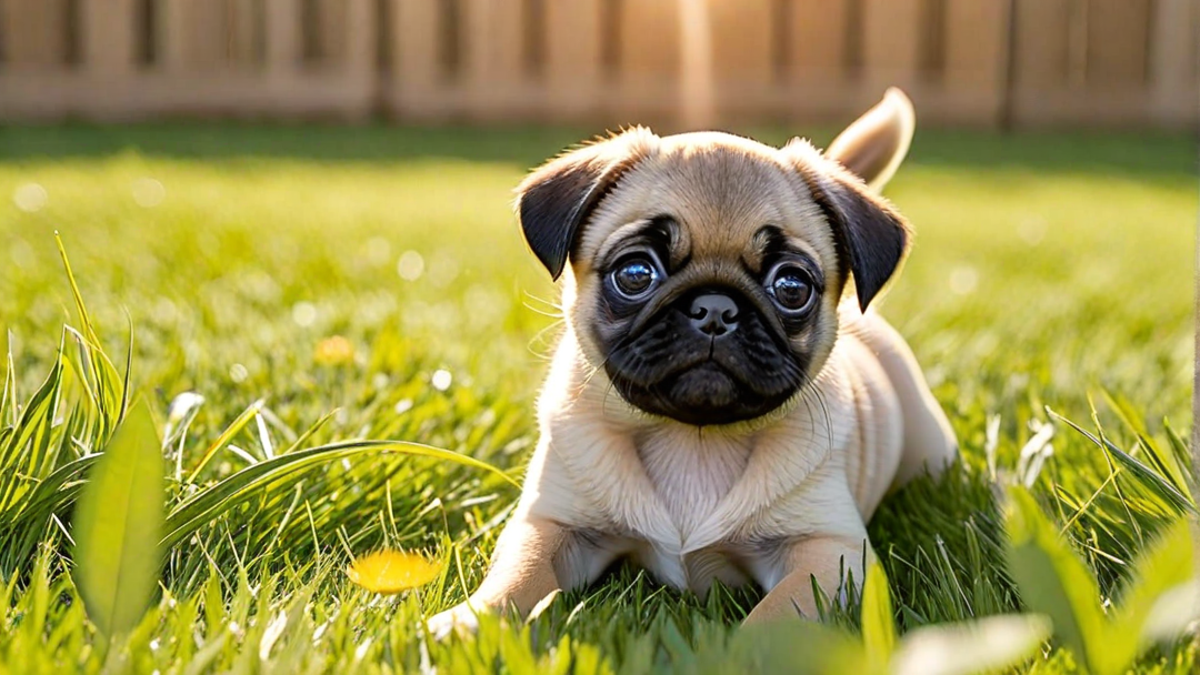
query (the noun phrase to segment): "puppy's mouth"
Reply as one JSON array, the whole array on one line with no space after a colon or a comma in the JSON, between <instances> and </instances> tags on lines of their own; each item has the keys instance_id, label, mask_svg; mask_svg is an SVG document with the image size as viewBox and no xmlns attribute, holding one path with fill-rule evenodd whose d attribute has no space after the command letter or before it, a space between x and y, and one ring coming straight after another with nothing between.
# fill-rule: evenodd
<instances>
[{"instance_id":1,"label":"puppy's mouth","mask_svg":"<svg viewBox=\"0 0 1200 675\"><path fill-rule=\"evenodd\" d=\"M604 367L615 387L625 400L647 413L668 417L687 424L700 426L729 424L761 417L778 408L796 392L804 381L804 359L783 346L763 319L749 308L743 308L736 323L721 331L699 324L695 313L669 307L649 322L642 330L619 341L608 353Z\"/></svg>"},{"instance_id":2,"label":"puppy's mouth","mask_svg":"<svg viewBox=\"0 0 1200 675\"><path fill-rule=\"evenodd\" d=\"M669 376L649 387L643 387L619 376L612 380L625 399L646 412L665 416L687 424L699 426L728 424L755 418L772 410L786 400L786 396L775 402L769 402L766 398L751 391L743 382L712 360Z\"/></svg>"}]
</instances>

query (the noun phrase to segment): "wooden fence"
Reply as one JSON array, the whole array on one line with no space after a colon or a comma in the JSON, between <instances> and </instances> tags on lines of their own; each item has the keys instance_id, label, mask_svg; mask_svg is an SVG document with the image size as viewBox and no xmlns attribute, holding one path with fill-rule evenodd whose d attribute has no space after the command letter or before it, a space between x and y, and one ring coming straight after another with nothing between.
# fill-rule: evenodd
<instances>
[{"instance_id":1,"label":"wooden fence","mask_svg":"<svg viewBox=\"0 0 1200 675\"><path fill-rule=\"evenodd\" d=\"M923 123L983 126L1102 125L1195 127L1200 107L1200 0L0 0L0 120L98 119L117 120L178 116L363 119L379 114L406 121L580 121L614 124L647 120L713 124L735 120L843 120L877 99L886 85L902 85L916 100Z\"/></svg>"}]
</instances>

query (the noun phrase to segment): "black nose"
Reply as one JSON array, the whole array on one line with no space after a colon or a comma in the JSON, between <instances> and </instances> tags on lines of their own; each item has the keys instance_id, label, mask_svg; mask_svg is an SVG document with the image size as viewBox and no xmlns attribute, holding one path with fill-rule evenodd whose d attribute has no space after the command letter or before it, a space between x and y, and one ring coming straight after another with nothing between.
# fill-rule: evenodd
<instances>
[{"instance_id":1,"label":"black nose","mask_svg":"<svg viewBox=\"0 0 1200 675\"><path fill-rule=\"evenodd\" d=\"M735 329L738 317L738 307L734 300L726 295L718 293L707 293L698 296L693 300L688 314L693 325L701 332L714 337L720 336Z\"/></svg>"}]
</instances>

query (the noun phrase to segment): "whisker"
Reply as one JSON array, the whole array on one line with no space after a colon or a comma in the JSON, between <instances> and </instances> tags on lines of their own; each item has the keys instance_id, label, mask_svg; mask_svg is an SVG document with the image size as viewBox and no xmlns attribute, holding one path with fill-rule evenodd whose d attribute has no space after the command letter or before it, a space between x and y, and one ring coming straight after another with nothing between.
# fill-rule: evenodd
<instances>
[{"instance_id":1,"label":"whisker","mask_svg":"<svg viewBox=\"0 0 1200 675\"><path fill-rule=\"evenodd\" d=\"M563 328L565 325L565 319L560 318L540 330L532 337L527 345L528 351L537 358L547 361L552 359L554 347L546 337L550 331ZM546 349L540 352L535 345L541 343Z\"/></svg>"},{"instance_id":2,"label":"whisker","mask_svg":"<svg viewBox=\"0 0 1200 675\"><path fill-rule=\"evenodd\" d=\"M536 313L555 318L565 318L564 308L560 303L536 296L524 290L526 301L521 302L523 306ZM533 306L529 301L536 301L549 308L548 310Z\"/></svg>"}]
</instances>

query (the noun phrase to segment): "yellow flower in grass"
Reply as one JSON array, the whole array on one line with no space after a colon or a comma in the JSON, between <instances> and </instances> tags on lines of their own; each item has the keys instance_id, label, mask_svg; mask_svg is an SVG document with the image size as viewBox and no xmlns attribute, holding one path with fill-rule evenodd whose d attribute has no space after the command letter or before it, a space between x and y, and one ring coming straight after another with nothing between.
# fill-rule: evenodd
<instances>
[{"instance_id":1,"label":"yellow flower in grass","mask_svg":"<svg viewBox=\"0 0 1200 675\"><path fill-rule=\"evenodd\" d=\"M314 352L314 359L317 364L323 366L339 366L351 363L354 358L354 346L347 338L338 335L322 339L316 346Z\"/></svg>"},{"instance_id":2,"label":"yellow flower in grass","mask_svg":"<svg viewBox=\"0 0 1200 675\"><path fill-rule=\"evenodd\" d=\"M369 554L354 560L347 570L347 574L352 582L370 591L383 594L393 594L429 583L440 574L441 569L438 564L418 554L386 550Z\"/></svg>"}]
</instances>

